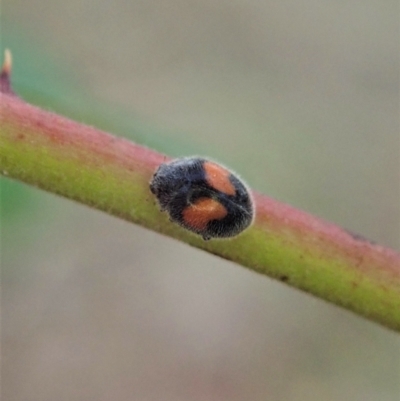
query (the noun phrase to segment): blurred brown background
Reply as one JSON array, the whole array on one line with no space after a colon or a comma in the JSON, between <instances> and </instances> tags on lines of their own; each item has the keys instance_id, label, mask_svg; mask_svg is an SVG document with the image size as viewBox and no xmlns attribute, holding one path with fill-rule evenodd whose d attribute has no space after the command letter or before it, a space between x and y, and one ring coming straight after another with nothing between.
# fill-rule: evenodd
<instances>
[{"instance_id":1,"label":"blurred brown background","mask_svg":"<svg viewBox=\"0 0 400 401\"><path fill-rule=\"evenodd\" d=\"M133 0L129 1L57 0L4 0L1 19L2 46L11 47L14 57L14 79L16 90L33 103L111 131L174 156L194 154L207 155L229 165L247 179L251 187L385 244L400 250L399 25L398 1L319 2L315 1ZM400 341L398 335L308 295L177 242L58 197L2 179L2 401L132 400L217 401L223 400L314 401L394 401L400 398Z\"/></svg>"}]
</instances>

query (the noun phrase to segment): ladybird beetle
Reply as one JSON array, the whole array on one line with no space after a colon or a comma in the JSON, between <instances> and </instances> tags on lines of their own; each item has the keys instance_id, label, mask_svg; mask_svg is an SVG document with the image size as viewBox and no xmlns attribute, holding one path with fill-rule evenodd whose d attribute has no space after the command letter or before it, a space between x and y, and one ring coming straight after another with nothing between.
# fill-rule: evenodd
<instances>
[{"instance_id":1,"label":"ladybird beetle","mask_svg":"<svg viewBox=\"0 0 400 401\"><path fill-rule=\"evenodd\" d=\"M254 208L252 199L246 185L233 173L224 167L207 159L198 157L184 157L160 165L154 174L150 183L150 190L156 197L162 211L166 211L172 221L193 232L202 236L205 241L213 238L225 238L235 236L251 225L254 215Z\"/></svg>"}]
</instances>

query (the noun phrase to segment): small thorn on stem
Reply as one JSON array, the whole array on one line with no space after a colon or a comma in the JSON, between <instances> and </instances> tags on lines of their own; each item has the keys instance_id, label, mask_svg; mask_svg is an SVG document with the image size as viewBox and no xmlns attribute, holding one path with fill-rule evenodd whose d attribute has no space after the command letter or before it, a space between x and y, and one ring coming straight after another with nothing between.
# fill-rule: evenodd
<instances>
[{"instance_id":1,"label":"small thorn on stem","mask_svg":"<svg viewBox=\"0 0 400 401\"><path fill-rule=\"evenodd\" d=\"M0 76L0 93L15 94L12 89L10 79L12 67L12 55L9 49L5 49L4 54L4 61L1 69Z\"/></svg>"},{"instance_id":2,"label":"small thorn on stem","mask_svg":"<svg viewBox=\"0 0 400 401\"><path fill-rule=\"evenodd\" d=\"M12 55L9 49L5 49L4 52L4 60L1 73L10 75L11 74L12 62Z\"/></svg>"}]
</instances>

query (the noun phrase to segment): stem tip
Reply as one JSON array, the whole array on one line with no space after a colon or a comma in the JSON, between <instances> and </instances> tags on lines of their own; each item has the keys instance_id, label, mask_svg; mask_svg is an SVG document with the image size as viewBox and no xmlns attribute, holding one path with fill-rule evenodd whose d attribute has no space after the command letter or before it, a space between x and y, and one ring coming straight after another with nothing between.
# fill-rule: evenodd
<instances>
[{"instance_id":1,"label":"stem tip","mask_svg":"<svg viewBox=\"0 0 400 401\"><path fill-rule=\"evenodd\" d=\"M10 79L11 72L12 68L12 55L10 50L5 48L4 53L4 61L1 69L0 76L0 93L14 94L14 93L11 86Z\"/></svg>"}]
</instances>

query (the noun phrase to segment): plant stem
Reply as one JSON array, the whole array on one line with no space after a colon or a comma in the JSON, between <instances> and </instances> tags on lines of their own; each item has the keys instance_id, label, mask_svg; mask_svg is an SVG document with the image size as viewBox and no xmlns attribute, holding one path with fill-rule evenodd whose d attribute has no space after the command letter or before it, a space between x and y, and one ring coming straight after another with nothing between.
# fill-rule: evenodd
<instances>
[{"instance_id":1,"label":"plant stem","mask_svg":"<svg viewBox=\"0 0 400 401\"><path fill-rule=\"evenodd\" d=\"M149 182L157 166L169 158L156 152L128 141L27 104L13 93L10 84L11 60L3 68L0 78L1 103L0 126L0 171L4 175L82 203L180 240L197 247L308 292L400 332L400 255L394 251L372 243L331 224L260 194L254 193L256 208L256 218L252 227L236 238L229 240L214 240L206 242L170 222L164 213L160 213L154 198L149 189Z\"/></svg>"}]
</instances>

